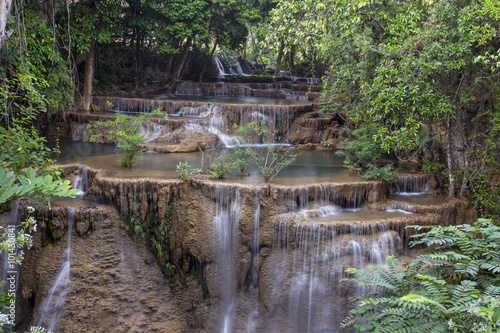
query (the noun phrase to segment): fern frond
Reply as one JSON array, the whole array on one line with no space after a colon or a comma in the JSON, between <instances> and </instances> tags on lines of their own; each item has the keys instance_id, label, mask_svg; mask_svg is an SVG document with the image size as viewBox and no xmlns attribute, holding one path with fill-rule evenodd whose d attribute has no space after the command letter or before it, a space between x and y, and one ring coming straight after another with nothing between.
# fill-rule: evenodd
<instances>
[{"instance_id":1,"label":"fern frond","mask_svg":"<svg viewBox=\"0 0 500 333\"><path fill-rule=\"evenodd\" d=\"M439 308L442 312L446 312L446 308L444 306L430 298L421 295L413 294L409 294L402 297L401 298L402 301L413 303L421 303L434 306L435 307Z\"/></svg>"}]
</instances>

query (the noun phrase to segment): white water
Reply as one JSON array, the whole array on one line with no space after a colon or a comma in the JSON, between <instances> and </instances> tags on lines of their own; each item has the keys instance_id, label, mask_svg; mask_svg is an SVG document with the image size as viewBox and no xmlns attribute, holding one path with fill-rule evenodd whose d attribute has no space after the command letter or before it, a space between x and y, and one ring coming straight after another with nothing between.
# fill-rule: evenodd
<instances>
[{"instance_id":1,"label":"white water","mask_svg":"<svg viewBox=\"0 0 500 333\"><path fill-rule=\"evenodd\" d=\"M224 78L227 74L228 75L225 71L224 67L222 63L218 57L217 55L214 55L215 64L216 64L218 71L218 75L220 78Z\"/></svg>"},{"instance_id":2,"label":"white water","mask_svg":"<svg viewBox=\"0 0 500 333\"><path fill-rule=\"evenodd\" d=\"M74 215L76 211L72 210L68 210L68 225L67 248L64 253L63 262L59 273L41 306L36 321L35 319L36 326L41 326L45 328L49 331L53 331L57 324L63 313L66 300L66 296L69 290L70 284L71 252L72 251L71 244L71 239L72 227L75 221Z\"/></svg>"},{"instance_id":3,"label":"white water","mask_svg":"<svg viewBox=\"0 0 500 333\"><path fill-rule=\"evenodd\" d=\"M88 170L86 167L82 166L78 166L78 170L77 175L74 180L73 188L81 191L76 194L76 196L81 196L88 190L89 186L88 174Z\"/></svg>"},{"instance_id":4,"label":"white water","mask_svg":"<svg viewBox=\"0 0 500 333\"><path fill-rule=\"evenodd\" d=\"M285 327L275 324L274 332L304 333L309 332L334 332L333 327L337 327L346 314L346 304L339 300L345 299L347 291L339 291L340 279L345 276L344 271L349 267L361 269L369 265L384 265L386 256L396 254L396 250L401 241L397 233L389 231L389 224L380 223L370 224L349 223L347 228L332 224L316 223L300 219L290 219L286 215L274 221L273 249L271 257L275 256L275 269L272 296L278 313L283 310L287 319ZM293 200L292 215L307 217L335 215L343 211L357 211L362 201L362 190L352 189L354 201L341 204L342 200L337 199L336 189L332 186L319 186L315 189L301 188L284 194L282 203ZM361 296L370 290L362 286L354 286L351 295ZM310 202L310 198L314 198L314 205ZM314 206L311 210L308 205Z\"/></svg>"},{"instance_id":5,"label":"white water","mask_svg":"<svg viewBox=\"0 0 500 333\"><path fill-rule=\"evenodd\" d=\"M215 234L215 249L216 257L215 262L216 276L220 277L219 283L220 309L220 332L225 333L231 333L233 328L236 304L236 296L237 286L236 273L238 265L238 247L239 225L241 210L241 197L239 187L235 187L226 185L217 185L215 191L216 208L215 217L213 221Z\"/></svg>"},{"instance_id":6,"label":"white water","mask_svg":"<svg viewBox=\"0 0 500 333\"><path fill-rule=\"evenodd\" d=\"M428 194L429 189L430 177L427 175L398 175L396 182L391 189L391 193L396 193L399 195L407 196L416 195L421 195Z\"/></svg>"},{"instance_id":7,"label":"white water","mask_svg":"<svg viewBox=\"0 0 500 333\"><path fill-rule=\"evenodd\" d=\"M138 134L144 136L144 138L143 142L150 142L155 140L161 136L164 126L154 123L150 123L152 124L148 124L141 127Z\"/></svg>"}]
</instances>

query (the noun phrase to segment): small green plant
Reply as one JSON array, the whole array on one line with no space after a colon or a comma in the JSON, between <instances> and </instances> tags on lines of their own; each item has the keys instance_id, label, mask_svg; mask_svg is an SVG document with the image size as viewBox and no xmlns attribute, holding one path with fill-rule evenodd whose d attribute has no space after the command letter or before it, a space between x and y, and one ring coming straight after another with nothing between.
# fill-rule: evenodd
<instances>
[{"instance_id":1,"label":"small green plant","mask_svg":"<svg viewBox=\"0 0 500 333\"><path fill-rule=\"evenodd\" d=\"M159 116L165 119L167 119L169 118L168 113L163 110L162 107L159 106L159 107L155 109L150 113L153 115Z\"/></svg>"},{"instance_id":2,"label":"small green plant","mask_svg":"<svg viewBox=\"0 0 500 333\"><path fill-rule=\"evenodd\" d=\"M107 100L106 102L106 106L111 109L114 109L114 103L111 101Z\"/></svg>"},{"instance_id":3,"label":"small green plant","mask_svg":"<svg viewBox=\"0 0 500 333\"><path fill-rule=\"evenodd\" d=\"M142 152L140 145L145 138L137 133L147 121L144 115L140 117L132 117L119 113L114 120L103 121L99 121L89 125L88 127L91 134L90 142L95 142L104 136L104 132L107 131L109 140L115 140L117 147L115 151L121 155L119 160L121 167L128 168L132 167L138 159L136 157L138 153Z\"/></svg>"},{"instance_id":4,"label":"small green plant","mask_svg":"<svg viewBox=\"0 0 500 333\"><path fill-rule=\"evenodd\" d=\"M141 225L137 224L136 226L135 224L134 231L137 236L138 235L142 234L143 230Z\"/></svg>"},{"instance_id":5,"label":"small green plant","mask_svg":"<svg viewBox=\"0 0 500 333\"><path fill-rule=\"evenodd\" d=\"M234 168L240 171L241 175L245 175L247 169L250 161L250 157L247 152L245 148L240 146L236 146L231 153L226 156L226 158L229 162L233 164Z\"/></svg>"},{"instance_id":6,"label":"small green plant","mask_svg":"<svg viewBox=\"0 0 500 333\"><path fill-rule=\"evenodd\" d=\"M332 147L334 144L332 139L328 139L323 141L322 140L321 144L326 147Z\"/></svg>"},{"instance_id":7,"label":"small green plant","mask_svg":"<svg viewBox=\"0 0 500 333\"><path fill-rule=\"evenodd\" d=\"M378 181L382 181L390 183L395 183L397 176L397 172L392 165L388 165L381 167L376 166L372 164L368 164L368 168L366 172L362 177L364 180L368 180L373 179Z\"/></svg>"},{"instance_id":8,"label":"small green plant","mask_svg":"<svg viewBox=\"0 0 500 333\"><path fill-rule=\"evenodd\" d=\"M180 176L183 181L187 181L189 176L194 174L198 174L203 172L202 170L198 168L194 168L190 166L189 165L187 161L183 162L185 163L179 162L179 163L176 167L176 171L178 172Z\"/></svg>"},{"instance_id":9,"label":"small green plant","mask_svg":"<svg viewBox=\"0 0 500 333\"><path fill-rule=\"evenodd\" d=\"M211 179L219 179L223 178L226 174L230 174L232 171L234 167L234 163L233 163L227 159L222 156L219 156L211 163L208 174L208 178Z\"/></svg>"},{"instance_id":10,"label":"small green plant","mask_svg":"<svg viewBox=\"0 0 500 333\"><path fill-rule=\"evenodd\" d=\"M249 159L253 160L261 172L264 178L264 181L269 185L274 179L280 171L292 163L301 154L297 153L293 153L291 149L286 149L272 145L269 145L264 149L257 148L247 145L242 147ZM251 139L257 137L261 139L266 143L273 143L274 141L269 134L269 130L264 121L258 122L254 121L238 128L238 132L242 137L244 142L250 142Z\"/></svg>"}]
</instances>

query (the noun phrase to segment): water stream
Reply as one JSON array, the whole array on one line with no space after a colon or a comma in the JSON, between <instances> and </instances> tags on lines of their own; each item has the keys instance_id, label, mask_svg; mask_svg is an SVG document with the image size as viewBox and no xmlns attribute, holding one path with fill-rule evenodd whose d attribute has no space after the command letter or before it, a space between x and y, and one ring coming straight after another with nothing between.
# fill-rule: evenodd
<instances>
[{"instance_id":1,"label":"water stream","mask_svg":"<svg viewBox=\"0 0 500 333\"><path fill-rule=\"evenodd\" d=\"M66 301L66 297L68 293L70 285L70 274L72 250L71 245L72 228L75 221L75 210L68 210L67 248L64 252L63 262L60 269L59 273L56 278L39 310L35 324L37 326L45 327L49 331L53 331L62 315L63 314Z\"/></svg>"},{"instance_id":2,"label":"water stream","mask_svg":"<svg viewBox=\"0 0 500 333\"><path fill-rule=\"evenodd\" d=\"M238 265L238 256L237 245L239 230L239 223L241 211L241 194L239 188L228 185L221 185L215 187L216 208L214 220L213 219L216 241L215 248L216 258L216 274L219 278L220 308L220 333L229 333L233 332L233 326L235 311L237 306L236 301L236 295L237 285L236 272Z\"/></svg>"}]
</instances>

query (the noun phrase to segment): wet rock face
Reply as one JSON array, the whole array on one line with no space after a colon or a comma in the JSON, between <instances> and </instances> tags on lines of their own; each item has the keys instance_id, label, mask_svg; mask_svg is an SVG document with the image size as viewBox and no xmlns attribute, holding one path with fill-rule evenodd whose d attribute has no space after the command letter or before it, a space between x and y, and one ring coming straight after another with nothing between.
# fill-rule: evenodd
<instances>
[{"instance_id":1,"label":"wet rock face","mask_svg":"<svg viewBox=\"0 0 500 333\"><path fill-rule=\"evenodd\" d=\"M347 297L364 292L352 286L337 287L346 267L362 267L367 264L379 264L386 255L403 254L403 245L410 235L404 227L409 224L427 225L441 223L446 215L446 224L462 223L474 217L468 213L467 202L451 201L433 206L411 205L387 200L387 189L376 182L363 182L346 184L317 184L296 187L239 185L195 180L190 181L142 179L119 179L103 177L98 170L87 169L90 186L85 195L100 197L110 205L93 205L75 208L75 223L73 227L71 282L64 313L56 332L216 332L225 327L234 332L304 332L310 329L328 331L343 319L348 309ZM51 212L40 212L41 229L35 240L35 249L28 253L22 272L22 296L33 306L25 309L24 324L33 319L32 312L36 315L60 267L66 245L67 221L67 208L53 207ZM415 214L402 217L360 221L324 218L322 207L349 209L386 206L391 209L411 211ZM76 165L63 167L63 174L72 180L80 170Z\"/></svg>"},{"instance_id":2,"label":"wet rock face","mask_svg":"<svg viewBox=\"0 0 500 333\"><path fill-rule=\"evenodd\" d=\"M203 293L195 278L186 277L185 285L190 291L182 294L181 298L173 292L159 266L155 257L139 239L134 241L123 228L119 212L112 206L100 206L98 210L89 208L78 209L75 213L75 225L87 225L87 220L96 219L89 227L90 232L84 238L76 228L73 229L70 286L66 299L64 313L55 331L61 332L187 332L194 325L187 321L190 317L185 315L193 303L203 304ZM22 277L22 297L31 300L36 314L60 267L66 246L63 241L42 247L40 236L35 241L34 248L23 264ZM67 210L56 208L58 217L67 214ZM200 310L199 317L204 318L204 311Z\"/></svg>"}]
</instances>

